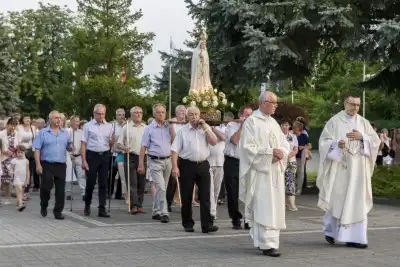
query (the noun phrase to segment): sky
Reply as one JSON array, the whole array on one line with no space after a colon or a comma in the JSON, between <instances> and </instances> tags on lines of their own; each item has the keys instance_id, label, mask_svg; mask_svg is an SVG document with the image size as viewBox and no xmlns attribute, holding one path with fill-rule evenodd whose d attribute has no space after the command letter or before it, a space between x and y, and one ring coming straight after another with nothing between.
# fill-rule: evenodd
<instances>
[{"instance_id":1,"label":"sky","mask_svg":"<svg viewBox=\"0 0 400 267\"><path fill-rule=\"evenodd\" d=\"M142 31L155 33L156 36L153 42L153 52L144 58L144 67L143 74L156 75L160 73L162 68L162 63L158 51L169 51L170 39L172 38L175 48L184 48L184 42L189 36L187 32L192 30L193 26L193 21L188 15L184 0L133 0L133 9L142 9L143 15L142 19L138 22L137 27ZM38 0L14 0L10 1L4 0L0 0L0 12L13 11L18 11L23 9L38 8ZM75 0L45 0L41 2L46 2L62 6L66 6L72 10L76 10L77 5Z\"/></svg>"}]
</instances>

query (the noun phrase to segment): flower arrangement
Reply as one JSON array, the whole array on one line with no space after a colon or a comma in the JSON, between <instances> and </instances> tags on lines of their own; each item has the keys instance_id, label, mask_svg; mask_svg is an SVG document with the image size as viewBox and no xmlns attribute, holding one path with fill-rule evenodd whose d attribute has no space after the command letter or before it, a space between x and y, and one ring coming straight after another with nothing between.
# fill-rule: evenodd
<instances>
[{"instance_id":1,"label":"flower arrangement","mask_svg":"<svg viewBox=\"0 0 400 267\"><path fill-rule=\"evenodd\" d=\"M221 108L219 109L224 109L228 107L233 108L234 105L233 102L228 102L226 96L223 92L219 92L217 91L219 90L215 89L213 90L209 90L203 93L199 93L198 91L191 91L188 96L185 96L182 100L183 104L194 107L198 107L201 109L208 109L212 108L216 109Z\"/></svg>"}]
</instances>

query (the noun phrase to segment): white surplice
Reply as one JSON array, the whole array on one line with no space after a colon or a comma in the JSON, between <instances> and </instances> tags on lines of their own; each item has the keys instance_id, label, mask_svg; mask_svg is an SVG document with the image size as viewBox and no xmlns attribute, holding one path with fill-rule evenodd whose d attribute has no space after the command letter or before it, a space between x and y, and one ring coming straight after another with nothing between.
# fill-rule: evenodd
<instances>
[{"instance_id":1,"label":"white surplice","mask_svg":"<svg viewBox=\"0 0 400 267\"><path fill-rule=\"evenodd\" d=\"M324 217L324 234L333 238L341 242L350 242L363 244L367 244L367 216L373 205L371 181L380 142L379 137L373 129L368 121L359 115L351 116L347 115L343 110L330 119L325 126L321 135L319 142L319 150L320 158L317 182L317 186L319 189L319 197L318 206L327 212ZM359 131L362 135L364 141L354 140L349 140L345 135L354 130ZM338 146L338 142L343 139L346 143L346 148L341 150Z\"/></svg>"},{"instance_id":2,"label":"white surplice","mask_svg":"<svg viewBox=\"0 0 400 267\"><path fill-rule=\"evenodd\" d=\"M279 249L279 236L280 230L286 228L285 217L285 184L284 173L290 148L290 146L278 123L271 116L265 115L258 109L244 122L238 149L240 160L240 172L239 199L245 203L245 218L251 228L250 235L254 242L254 246L264 250L274 248ZM276 163L272 163L274 147L283 151L284 158Z\"/></svg>"}]
</instances>

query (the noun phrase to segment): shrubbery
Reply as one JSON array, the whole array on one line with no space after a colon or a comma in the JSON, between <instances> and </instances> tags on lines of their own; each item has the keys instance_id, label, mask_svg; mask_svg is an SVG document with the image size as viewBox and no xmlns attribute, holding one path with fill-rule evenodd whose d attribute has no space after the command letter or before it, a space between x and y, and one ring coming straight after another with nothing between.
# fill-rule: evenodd
<instances>
[{"instance_id":1,"label":"shrubbery","mask_svg":"<svg viewBox=\"0 0 400 267\"><path fill-rule=\"evenodd\" d=\"M373 195L377 197L400 198L400 165L392 167L388 168L389 167L376 167L374 174L372 178L372 183Z\"/></svg>"}]
</instances>

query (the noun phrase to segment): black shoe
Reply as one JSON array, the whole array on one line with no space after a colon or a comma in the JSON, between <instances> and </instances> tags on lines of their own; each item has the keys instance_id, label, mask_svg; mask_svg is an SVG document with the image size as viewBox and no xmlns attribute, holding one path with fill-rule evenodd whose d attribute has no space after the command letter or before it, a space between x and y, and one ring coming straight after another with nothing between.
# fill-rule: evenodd
<instances>
[{"instance_id":1,"label":"black shoe","mask_svg":"<svg viewBox=\"0 0 400 267\"><path fill-rule=\"evenodd\" d=\"M66 200L73 200L72 196L68 196L67 195Z\"/></svg>"},{"instance_id":2,"label":"black shoe","mask_svg":"<svg viewBox=\"0 0 400 267\"><path fill-rule=\"evenodd\" d=\"M20 206L18 208L19 213L20 212L21 212L27 207L24 205Z\"/></svg>"},{"instance_id":3,"label":"black shoe","mask_svg":"<svg viewBox=\"0 0 400 267\"><path fill-rule=\"evenodd\" d=\"M242 224L233 224L232 229L237 230L239 230L243 229L241 225Z\"/></svg>"},{"instance_id":4,"label":"black shoe","mask_svg":"<svg viewBox=\"0 0 400 267\"><path fill-rule=\"evenodd\" d=\"M54 213L54 218L58 220L64 220L64 215L63 217L62 213Z\"/></svg>"},{"instance_id":5,"label":"black shoe","mask_svg":"<svg viewBox=\"0 0 400 267\"><path fill-rule=\"evenodd\" d=\"M280 257L281 255L281 254L277 249L271 248L273 249L263 250L262 249L263 255L271 257Z\"/></svg>"},{"instance_id":6,"label":"black shoe","mask_svg":"<svg viewBox=\"0 0 400 267\"><path fill-rule=\"evenodd\" d=\"M218 231L219 228L216 226L211 226L207 228L202 228L202 233L207 233L214 232Z\"/></svg>"},{"instance_id":7,"label":"black shoe","mask_svg":"<svg viewBox=\"0 0 400 267\"><path fill-rule=\"evenodd\" d=\"M325 236L325 240L330 244L332 245L335 244L335 239L329 236Z\"/></svg>"},{"instance_id":8,"label":"black shoe","mask_svg":"<svg viewBox=\"0 0 400 267\"><path fill-rule=\"evenodd\" d=\"M184 228L185 232L194 232L194 228L192 227L186 227Z\"/></svg>"},{"instance_id":9,"label":"black shoe","mask_svg":"<svg viewBox=\"0 0 400 267\"><path fill-rule=\"evenodd\" d=\"M107 218L111 217L110 216L105 210L99 210L98 215L98 217Z\"/></svg>"},{"instance_id":10,"label":"black shoe","mask_svg":"<svg viewBox=\"0 0 400 267\"><path fill-rule=\"evenodd\" d=\"M172 212L172 209L170 205L169 205L167 209L168 209L168 212Z\"/></svg>"},{"instance_id":11,"label":"black shoe","mask_svg":"<svg viewBox=\"0 0 400 267\"><path fill-rule=\"evenodd\" d=\"M47 207L41 207L41 212L40 212L42 217L46 217L47 215Z\"/></svg>"},{"instance_id":12,"label":"black shoe","mask_svg":"<svg viewBox=\"0 0 400 267\"><path fill-rule=\"evenodd\" d=\"M91 211L90 206L91 205L85 205L84 211L84 215L86 216L90 216Z\"/></svg>"},{"instance_id":13,"label":"black shoe","mask_svg":"<svg viewBox=\"0 0 400 267\"><path fill-rule=\"evenodd\" d=\"M250 230L250 227L248 223L245 223L244 225L244 229L249 230Z\"/></svg>"},{"instance_id":14,"label":"black shoe","mask_svg":"<svg viewBox=\"0 0 400 267\"><path fill-rule=\"evenodd\" d=\"M160 218L161 223L168 223L169 221L169 217L166 215L161 216L161 220Z\"/></svg>"},{"instance_id":15,"label":"black shoe","mask_svg":"<svg viewBox=\"0 0 400 267\"><path fill-rule=\"evenodd\" d=\"M155 220L161 220L161 216L158 214L156 214L152 216L152 219Z\"/></svg>"},{"instance_id":16,"label":"black shoe","mask_svg":"<svg viewBox=\"0 0 400 267\"><path fill-rule=\"evenodd\" d=\"M346 242L346 247L358 248L359 249L364 249L368 248L368 245L366 244L362 244L358 243L348 242L347 244Z\"/></svg>"}]
</instances>

